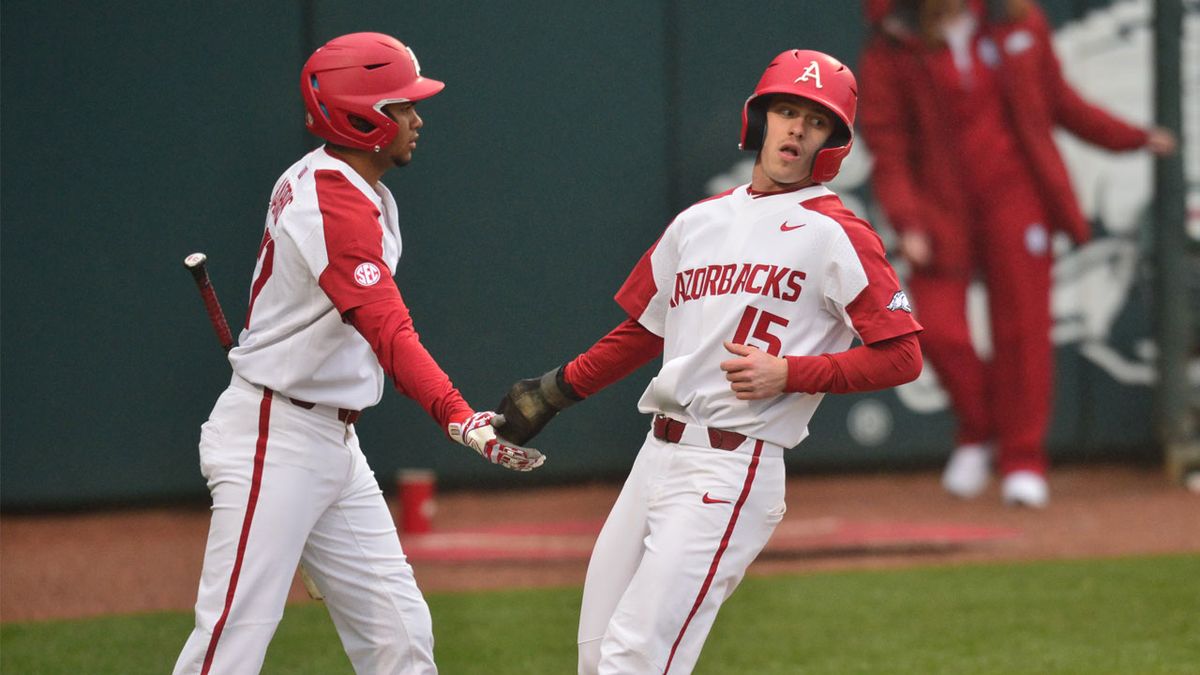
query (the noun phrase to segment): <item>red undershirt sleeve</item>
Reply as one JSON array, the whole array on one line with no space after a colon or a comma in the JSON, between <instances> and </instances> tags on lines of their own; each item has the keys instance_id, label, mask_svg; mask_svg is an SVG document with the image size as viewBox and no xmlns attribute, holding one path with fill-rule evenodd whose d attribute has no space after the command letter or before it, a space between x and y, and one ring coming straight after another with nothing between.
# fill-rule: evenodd
<instances>
[{"instance_id":1,"label":"red undershirt sleeve","mask_svg":"<svg viewBox=\"0 0 1200 675\"><path fill-rule=\"evenodd\" d=\"M362 305L347 312L344 316L368 342L386 373L390 376L399 391L414 400L445 430L450 422L458 421L474 413L449 378L422 344L413 324L408 308L398 293L394 297Z\"/></svg>"},{"instance_id":2,"label":"red undershirt sleeve","mask_svg":"<svg viewBox=\"0 0 1200 675\"><path fill-rule=\"evenodd\" d=\"M563 376L579 396L586 397L621 379L662 353L663 339L651 332L632 318L628 318L591 347L566 365Z\"/></svg>"},{"instance_id":3,"label":"red undershirt sleeve","mask_svg":"<svg viewBox=\"0 0 1200 675\"><path fill-rule=\"evenodd\" d=\"M923 361L916 333L909 333L867 345L861 345L840 353L815 356L787 356L788 376L785 391L809 393L844 393L874 391L889 388L914 380L921 372Z\"/></svg>"},{"instance_id":4,"label":"red undershirt sleeve","mask_svg":"<svg viewBox=\"0 0 1200 675\"><path fill-rule=\"evenodd\" d=\"M448 424L471 415L473 411L420 341L406 306L383 258L382 235L378 209L339 172L322 169L315 176L328 264L319 272L318 282L345 321L351 324L368 342L382 367L400 392L417 401L445 432Z\"/></svg>"}]
</instances>

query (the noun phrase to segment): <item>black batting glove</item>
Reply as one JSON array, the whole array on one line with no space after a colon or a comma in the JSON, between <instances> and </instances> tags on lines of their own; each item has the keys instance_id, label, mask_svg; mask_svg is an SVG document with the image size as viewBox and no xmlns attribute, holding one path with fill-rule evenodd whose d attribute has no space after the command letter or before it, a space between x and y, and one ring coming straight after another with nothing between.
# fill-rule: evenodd
<instances>
[{"instance_id":1,"label":"black batting glove","mask_svg":"<svg viewBox=\"0 0 1200 675\"><path fill-rule=\"evenodd\" d=\"M498 436L518 445L523 445L539 433L554 416L564 409L583 399L564 378L565 365L536 378L519 380L512 385L495 410L497 414L503 416L504 422L495 426Z\"/></svg>"}]
</instances>

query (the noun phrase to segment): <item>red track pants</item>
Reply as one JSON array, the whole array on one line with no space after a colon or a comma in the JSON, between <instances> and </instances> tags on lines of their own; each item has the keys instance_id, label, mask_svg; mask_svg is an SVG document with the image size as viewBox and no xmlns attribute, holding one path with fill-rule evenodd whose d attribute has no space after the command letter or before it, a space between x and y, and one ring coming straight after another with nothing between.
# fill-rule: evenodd
<instances>
[{"instance_id":1,"label":"red track pants","mask_svg":"<svg viewBox=\"0 0 1200 675\"><path fill-rule=\"evenodd\" d=\"M983 362L973 349L967 324L966 295L971 276L951 276L914 273L909 281L918 319L925 329L920 335L923 352L948 392L959 423L957 442L961 444L995 441L998 452L998 470L1004 475L1021 469L1045 474L1047 463L1044 446L1053 396L1053 354L1050 305L1052 253L1043 211L1033 186L1019 179L1015 183L996 184L990 194L973 200L979 207L974 219L962 236L971 236L976 266L987 287L993 350L991 362Z\"/></svg>"}]
</instances>

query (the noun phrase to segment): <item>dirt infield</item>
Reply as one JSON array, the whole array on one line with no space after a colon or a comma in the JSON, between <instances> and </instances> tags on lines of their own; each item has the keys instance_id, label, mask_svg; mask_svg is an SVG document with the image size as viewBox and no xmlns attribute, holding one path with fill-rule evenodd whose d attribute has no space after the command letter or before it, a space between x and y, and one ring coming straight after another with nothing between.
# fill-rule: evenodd
<instances>
[{"instance_id":1,"label":"dirt infield","mask_svg":"<svg viewBox=\"0 0 1200 675\"><path fill-rule=\"evenodd\" d=\"M936 473L795 477L788 483L788 513L769 547L750 569L755 574L945 563L1112 556L1200 551L1200 496L1167 483L1161 469L1095 465L1060 468L1051 475L1052 505L1042 513L1002 507L995 486L977 501L961 502L941 492ZM6 622L191 608L201 565L208 519L207 508L177 508L81 514L0 515L0 620ZM620 486L607 484L517 491L457 492L440 495L433 535L401 535L425 591L498 588L517 578L545 585L581 585L592 540ZM292 589L292 601L308 600L298 582Z\"/></svg>"}]
</instances>

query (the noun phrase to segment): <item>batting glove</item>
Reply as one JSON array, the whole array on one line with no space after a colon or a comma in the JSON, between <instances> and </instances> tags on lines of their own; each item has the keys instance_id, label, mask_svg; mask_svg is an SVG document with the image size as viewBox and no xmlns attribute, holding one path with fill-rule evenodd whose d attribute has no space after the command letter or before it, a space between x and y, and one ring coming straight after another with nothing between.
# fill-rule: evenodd
<instances>
[{"instance_id":1,"label":"batting glove","mask_svg":"<svg viewBox=\"0 0 1200 675\"><path fill-rule=\"evenodd\" d=\"M503 439L519 444L525 444L536 435L561 411L583 399L565 379L565 365L536 378L520 380L513 384L496 408L499 415L494 425Z\"/></svg>"},{"instance_id":2,"label":"batting glove","mask_svg":"<svg viewBox=\"0 0 1200 675\"><path fill-rule=\"evenodd\" d=\"M461 422L448 424L448 433L453 440L474 450L486 460L512 470L521 471L530 471L542 465L545 458L538 450L519 446L497 438L493 425L503 424L504 418L490 411L475 413Z\"/></svg>"}]
</instances>

